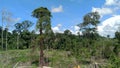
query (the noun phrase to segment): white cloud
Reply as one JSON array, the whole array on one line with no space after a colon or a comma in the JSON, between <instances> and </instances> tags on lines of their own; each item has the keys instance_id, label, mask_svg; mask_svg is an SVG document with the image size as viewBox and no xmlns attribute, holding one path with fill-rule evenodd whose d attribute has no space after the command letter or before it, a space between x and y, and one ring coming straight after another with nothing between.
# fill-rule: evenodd
<instances>
[{"instance_id":1,"label":"white cloud","mask_svg":"<svg viewBox=\"0 0 120 68\"><path fill-rule=\"evenodd\" d=\"M79 31L80 33L80 28L78 26L74 26L74 30L73 34L77 35L78 33Z\"/></svg>"},{"instance_id":2,"label":"white cloud","mask_svg":"<svg viewBox=\"0 0 120 68\"><path fill-rule=\"evenodd\" d=\"M102 16L109 15L115 15L120 9L120 0L106 0L104 4L100 7L98 8L94 7L92 8L92 12L96 11L100 13L99 14Z\"/></svg>"},{"instance_id":3,"label":"white cloud","mask_svg":"<svg viewBox=\"0 0 120 68\"><path fill-rule=\"evenodd\" d=\"M79 31L81 35L83 33L80 32L80 28L77 26L72 26L70 30L72 33L72 34L77 35L78 35L78 33Z\"/></svg>"},{"instance_id":4,"label":"white cloud","mask_svg":"<svg viewBox=\"0 0 120 68\"><path fill-rule=\"evenodd\" d=\"M106 5L110 6L111 5L115 5L117 0L106 0L105 6Z\"/></svg>"},{"instance_id":5,"label":"white cloud","mask_svg":"<svg viewBox=\"0 0 120 68\"><path fill-rule=\"evenodd\" d=\"M114 33L118 30L118 26L120 26L120 15L115 15L117 16L114 16L110 18L109 18L102 22L102 25L98 26L98 33L103 36L111 35L109 36L114 37Z\"/></svg>"},{"instance_id":6,"label":"white cloud","mask_svg":"<svg viewBox=\"0 0 120 68\"><path fill-rule=\"evenodd\" d=\"M105 5L106 6L119 6L120 8L120 0L106 0Z\"/></svg>"},{"instance_id":7,"label":"white cloud","mask_svg":"<svg viewBox=\"0 0 120 68\"><path fill-rule=\"evenodd\" d=\"M18 23L19 22L21 18L17 18L7 17L3 20L5 21L7 26L11 27L15 24L13 23Z\"/></svg>"},{"instance_id":8,"label":"white cloud","mask_svg":"<svg viewBox=\"0 0 120 68\"><path fill-rule=\"evenodd\" d=\"M10 22L14 23L18 22L21 18L7 18L7 21Z\"/></svg>"},{"instance_id":9,"label":"white cloud","mask_svg":"<svg viewBox=\"0 0 120 68\"><path fill-rule=\"evenodd\" d=\"M109 8L103 8L105 7L101 8L97 8L93 7L92 9L92 13L93 12L97 11L101 16L109 14L112 14L113 12L113 10Z\"/></svg>"},{"instance_id":10,"label":"white cloud","mask_svg":"<svg viewBox=\"0 0 120 68\"><path fill-rule=\"evenodd\" d=\"M74 26L74 29L77 31L79 31L80 28L78 26Z\"/></svg>"},{"instance_id":11,"label":"white cloud","mask_svg":"<svg viewBox=\"0 0 120 68\"><path fill-rule=\"evenodd\" d=\"M53 32L56 33L63 33L63 32L60 28L63 26L60 24L56 25L58 26L52 27Z\"/></svg>"},{"instance_id":12,"label":"white cloud","mask_svg":"<svg viewBox=\"0 0 120 68\"><path fill-rule=\"evenodd\" d=\"M61 4L59 7L53 7L51 10L51 12L55 13L62 12L63 12L63 8Z\"/></svg>"}]
</instances>

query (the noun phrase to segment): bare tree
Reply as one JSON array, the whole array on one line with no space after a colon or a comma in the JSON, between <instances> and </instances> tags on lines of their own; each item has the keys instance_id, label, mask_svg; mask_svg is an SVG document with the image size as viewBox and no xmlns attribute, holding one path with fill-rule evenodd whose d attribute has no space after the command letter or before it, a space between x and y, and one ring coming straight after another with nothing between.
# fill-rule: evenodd
<instances>
[{"instance_id":1,"label":"bare tree","mask_svg":"<svg viewBox=\"0 0 120 68\"><path fill-rule=\"evenodd\" d=\"M4 43L3 39L4 41L3 36L4 25L5 23L6 33L6 40L5 38L6 42L6 47L5 45L7 51L8 42L7 44L7 41L8 40L7 35L9 26L12 21L11 22L12 16L11 18L12 14L13 13L6 11L8 10L4 9L2 11L2 36L1 34L2 40L2 50L4 46L3 43Z\"/></svg>"},{"instance_id":2,"label":"bare tree","mask_svg":"<svg viewBox=\"0 0 120 68\"><path fill-rule=\"evenodd\" d=\"M4 41L3 37L3 33L4 27L3 29L4 25L3 25L5 18L5 9L2 9L1 15L2 17L2 32L1 36L2 40L2 50L3 48L3 44L4 42L3 39Z\"/></svg>"}]
</instances>

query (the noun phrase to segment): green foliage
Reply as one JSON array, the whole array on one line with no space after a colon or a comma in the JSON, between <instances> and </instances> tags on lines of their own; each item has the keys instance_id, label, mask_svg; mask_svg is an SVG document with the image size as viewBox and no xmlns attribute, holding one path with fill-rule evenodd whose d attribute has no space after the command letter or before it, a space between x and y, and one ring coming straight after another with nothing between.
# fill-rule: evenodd
<instances>
[{"instance_id":1,"label":"green foliage","mask_svg":"<svg viewBox=\"0 0 120 68\"><path fill-rule=\"evenodd\" d=\"M51 24L50 20L51 22L50 17L52 16L50 11L46 8L45 7L41 7L36 9L32 12L32 16L38 18L38 21L36 25L37 29L40 29L45 31L45 33L46 33L50 31L51 31Z\"/></svg>"},{"instance_id":2,"label":"green foliage","mask_svg":"<svg viewBox=\"0 0 120 68\"><path fill-rule=\"evenodd\" d=\"M120 58L114 55L112 55L109 60L111 64L111 68L119 68L120 66Z\"/></svg>"},{"instance_id":3,"label":"green foliage","mask_svg":"<svg viewBox=\"0 0 120 68\"><path fill-rule=\"evenodd\" d=\"M82 23L77 26L79 26L81 31L82 31L83 35L84 36L88 38L94 39L95 37L96 39L97 34L97 30L96 32L97 29L97 25L101 22L99 21L100 17L100 14L99 16L98 12L91 12L87 14L86 14L83 19L83 22Z\"/></svg>"},{"instance_id":4,"label":"green foliage","mask_svg":"<svg viewBox=\"0 0 120 68\"><path fill-rule=\"evenodd\" d=\"M120 50L120 44L117 43L114 48L113 50L115 54L119 56Z\"/></svg>"},{"instance_id":5,"label":"green foliage","mask_svg":"<svg viewBox=\"0 0 120 68\"><path fill-rule=\"evenodd\" d=\"M27 29L33 25L33 23L31 21L27 20L26 20L21 23L22 25L22 29L25 30L29 30Z\"/></svg>"},{"instance_id":6,"label":"green foliage","mask_svg":"<svg viewBox=\"0 0 120 68\"><path fill-rule=\"evenodd\" d=\"M100 20L100 14L99 16L98 12L92 12L87 14L86 14L83 19L84 21L82 25L85 26L89 26L90 24L95 26L100 23L99 18Z\"/></svg>"},{"instance_id":7,"label":"green foliage","mask_svg":"<svg viewBox=\"0 0 120 68\"><path fill-rule=\"evenodd\" d=\"M120 42L120 32L115 32L115 38L119 40Z\"/></svg>"}]
</instances>

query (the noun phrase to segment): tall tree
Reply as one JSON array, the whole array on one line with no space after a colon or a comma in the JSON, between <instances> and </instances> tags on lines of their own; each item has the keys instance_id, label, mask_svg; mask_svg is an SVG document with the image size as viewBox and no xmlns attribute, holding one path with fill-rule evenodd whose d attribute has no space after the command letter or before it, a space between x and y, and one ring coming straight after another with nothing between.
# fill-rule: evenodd
<instances>
[{"instance_id":1,"label":"tall tree","mask_svg":"<svg viewBox=\"0 0 120 68\"><path fill-rule=\"evenodd\" d=\"M2 41L2 50L4 46L3 45L4 42L3 39L4 41L3 36L3 32L4 28L3 30L3 24L6 17L6 11L7 10L3 9L1 14L2 18L2 35L1 33Z\"/></svg>"},{"instance_id":2,"label":"tall tree","mask_svg":"<svg viewBox=\"0 0 120 68\"><path fill-rule=\"evenodd\" d=\"M83 22L82 23L78 25L80 27L83 34L84 35L91 38L92 35L93 37L93 34L97 33L96 29L97 31L97 25L101 22L99 21L100 17L100 14L99 16L98 12L91 12L87 14L86 14L83 19Z\"/></svg>"},{"instance_id":3,"label":"tall tree","mask_svg":"<svg viewBox=\"0 0 120 68\"><path fill-rule=\"evenodd\" d=\"M98 36L97 31L97 26L100 22L99 20L100 18L100 14L99 16L98 12L91 12L87 14L83 17L83 22L78 25L79 26L81 31L82 31L83 36L85 40L85 44L84 45L90 49L88 49L89 53L90 54L92 54L92 52L94 52L92 48L94 46L90 46L93 45L94 41L96 40ZM92 57L89 57L91 59L92 61ZM87 55L89 56L91 55L89 55Z\"/></svg>"},{"instance_id":4,"label":"tall tree","mask_svg":"<svg viewBox=\"0 0 120 68\"><path fill-rule=\"evenodd\" d=\"M32 12L32 16L37 18L38 19L36 27L39 29L40 35L40 55L39 64L42 68L45 64L44 57L43 48L43 44L44 36L42 35L47 34L52 31L51 28L51 19L50 21L51 16L52 16L50 11L46 8L45 7L41 7L36 9Z\"/></svg>"},{"instance_id":5,"label":"tall tree","mask_svg":"<svg viewBox=\"0 0 120 68\"><path fill-rule=\"evenodd\" d=\"M21 47L22 49L24 45L26 48L29 48L31 36L29 31L28 28L30 28L33 24L31 21L27 20L26 20L21 23L22 25L22 30L21 37L23 42L24 42Z\"/></svg>"},{"instance_id":6,"label":"tall tree","mask_svg":"<svg viewBox=\"0 0 120 68\"><path fill-rule=\"evenodd\" d=\"M6 23L5 26L6 24L5 28L8 28L9 27L9 23L12 21L10 21L12 14L13 13L6 11L8 10L4 9L2 11L2 29L3 27L3 23ZM1 34L2 38L2 47L3 45L3 39L4 41L3 36L3 30L2 32L2 36ZM6 34L6 48L8 46L7 43L7 31ZM7 51L7 48L6 49Z\"/></svg>"},{"instance_id":7,"label":"tall tree","mask_svg":"<svg viewBox=\"0 0 120 68\"><path fill-rule=\"evenodd\" d=\"M22 28L22 24L21 23L17 23L13 26L15 26L17 33L17 49L19 49L19 36L21 32Z\"/></svg>"}]
</instances>

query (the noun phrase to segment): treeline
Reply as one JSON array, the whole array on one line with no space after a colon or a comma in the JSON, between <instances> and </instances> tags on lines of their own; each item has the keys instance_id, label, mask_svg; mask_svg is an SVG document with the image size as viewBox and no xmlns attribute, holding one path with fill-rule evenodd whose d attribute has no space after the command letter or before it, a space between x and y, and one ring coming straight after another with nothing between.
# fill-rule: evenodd
<instances>
[{"instance_id":1,"label":"treeline","mask_svg":"<svg viewBox=\"0 0 120 68\"><path fill-rule=\"evenodd\" d=\"M4 30L1 25L0 28L0 41L1 39L0 44L0 48L1 50L12 49L25 49L29 48L31 44L31 40L35 37L36 37L37 33L36 35L34 30L30 31L28 29L34 24L30 21L26 20L21 23L17 23L13 26L16 28L12 31L8 31L10 30L8 28L4 28Z\"/></svg>"},{"instance_id":2,"label":"treeline","mask_svg":"<svg viewBox=\"0 0 120 68\"><path fill-rule=\"evenodd\" d=\"M109 60L111 64L112 64L116 67L118 67L120 62L120 41L119 43L120 39L119 40L120 36L120 32L116 32L115 34L115 38L103 37L101 37L101 36L97 34L93 35L91 35L92 39L87 36L81 35L80 34L76 35L73 34L69 31L71 30L65 30L64 33L58 33L52 34L44 40L44 47L45 51L47 49L53 50L52 49L58 50L62 50L69 51L70 53L69 57L70 56L75 56L78 60L79 58L78 62L81 63L79 62L86 63L91 63L93 59L94 60L100 60L104 59L104 61ZM33 31L25 30L24 30L19 33L15 30L11 31L13 32L8 32L8 29L4 29L3 34L4 41L3 46L4 51L6 48L6 31L8 36L7 43L7 49L25 49L34 47L39 48L39 42L37 38L38 38L38 33L37 35L33 29ZM2 32L2 29L0 29L0 32ZM2 51L2 46L0 46L1 48ZM0 44L2 44L1 42L0 40ZM97 37L92 37L95 36ZM19 39L18 37L19 35ZM1 40L1 36L0 38Z\"/></svg>"}]
</instances>

